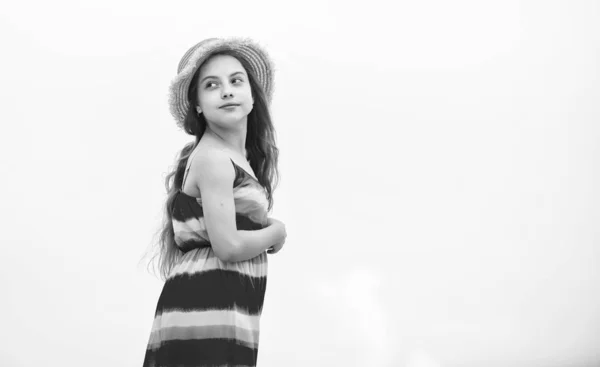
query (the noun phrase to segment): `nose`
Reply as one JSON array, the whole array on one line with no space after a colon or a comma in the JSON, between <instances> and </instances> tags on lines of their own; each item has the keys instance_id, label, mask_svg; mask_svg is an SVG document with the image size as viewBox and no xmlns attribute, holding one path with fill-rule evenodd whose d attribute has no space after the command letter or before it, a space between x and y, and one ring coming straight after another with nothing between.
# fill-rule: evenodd
<instances>
[{"instance_id":1,"label":"nose","mask_svg":"<svg viewBox=\"0 0 600 367\"><path fill-rule=\"evenodd\" d=\"M231 90L231 86L226 83L223 88L222 94L222 98L225 99L227 99L233 97L233 94Z\"/></svg>"}]
</instances>

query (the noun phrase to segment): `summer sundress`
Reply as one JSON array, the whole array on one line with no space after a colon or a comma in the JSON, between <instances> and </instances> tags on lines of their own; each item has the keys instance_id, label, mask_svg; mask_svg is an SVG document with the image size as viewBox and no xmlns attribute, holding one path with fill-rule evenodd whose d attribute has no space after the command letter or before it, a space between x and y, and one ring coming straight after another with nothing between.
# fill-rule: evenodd
<instances>
[{"instance_id":1,"label":"summer sundress","mask_svg":"<svg viewBox=\"0 0 600 367\"><path fill-rule=\"evenodd\" d=\"M166 280L159 298L143 365L149 367L256 366L259 341L259 324L265 295L267 279L267 255L265 251L251 260L236 262L223 262L216 256L211 248L203 217L202 199L191 196L179 190L173 204L173 226L175 241L183 255ZM236 173L233 188L237 230L257 230L265 227L267 221L268 201L264 187L251 175L231 160Z\"/></svg>"}]
</instances>

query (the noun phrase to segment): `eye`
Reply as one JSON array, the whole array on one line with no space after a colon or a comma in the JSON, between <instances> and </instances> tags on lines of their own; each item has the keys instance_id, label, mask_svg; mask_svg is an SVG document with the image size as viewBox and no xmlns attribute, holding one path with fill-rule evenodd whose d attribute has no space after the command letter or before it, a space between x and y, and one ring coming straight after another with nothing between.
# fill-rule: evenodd
<instances>
[{"instance_id":1,"label":"eye","mask_svg":"<svg viewBox=\"0 0 600 367\"><path fill-rule=\"evenodd\" d=\"M207 89L211 88L212 85L215 85L216 87L216 83L213 81L209 81L211 82L207 82L205 85L206 90Z\"/></svg>"},{"instance_id":2,"label":"eye","mask_svg":"<svg viewBox=\"0 0 600 367\"><path fill-rule=\"evenodd\" d=\"M242 78L235 78L233 79L232 80L233 84L240 84L235 82L237 81L241 82L240 83L244 81Z\"/></svg>"}]
</instances>

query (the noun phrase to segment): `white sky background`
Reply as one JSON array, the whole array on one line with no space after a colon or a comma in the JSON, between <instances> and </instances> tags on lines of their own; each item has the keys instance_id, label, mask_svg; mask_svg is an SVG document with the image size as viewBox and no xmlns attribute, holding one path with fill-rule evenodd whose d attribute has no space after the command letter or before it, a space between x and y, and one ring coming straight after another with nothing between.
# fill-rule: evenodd
<instances>
[{"instance_id":1,"label":"white sky background","mask_svg":"<svg viewBox=\"0 0 600 367\"><path fill-rule=\"evenodd\" d=\"M282 181L276 192L274 216L286 222L289 237L282 252L270 257L269 281L261 325L260 366L463 367L600 366L600 198L598 194L600 153L600 3L596 1L428 1L350 3L346 1L259 2L255 1L199 2L104 1L100 2L34 1L13 2L0 13L0 38L3 50L0 62L0 143L3 240L0 273L2 323L0 361L1 366L141 366L162 282L146 271L142 259L160 223L164 201L164 177L183 145L192 139L176 127L167 107L167 90L183 52L201 39L214 36L250 36L267 47L278 66L272 114L278 135Z\"/></svg>"}]
</instances>

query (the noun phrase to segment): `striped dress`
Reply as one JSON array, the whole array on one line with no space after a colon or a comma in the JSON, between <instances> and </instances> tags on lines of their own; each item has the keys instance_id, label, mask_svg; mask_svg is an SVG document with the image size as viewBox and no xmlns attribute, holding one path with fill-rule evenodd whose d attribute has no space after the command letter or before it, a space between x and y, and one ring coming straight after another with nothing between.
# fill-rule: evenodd
<instances>
[{"instance_id":1,"label":"striped dress","mask_svg":"<svg viewBox=\"0 0 600 367\"><path fill-rule=\"evenodd\" d=\"M224 262L217 258L210 245L203 217L202 200L188 195L179 190L175 199L173 213L173 225L176 243L183 255L167 278L159 298L143 365L145 367L256 366L259 340L259 323L267 284L267 256L266 251L251 260L236 262ZM256 230L266 227L268 204L266 191L257 180L232 160L236 172L233 187L237 230Z\"/></svg>"}]
</instances>

